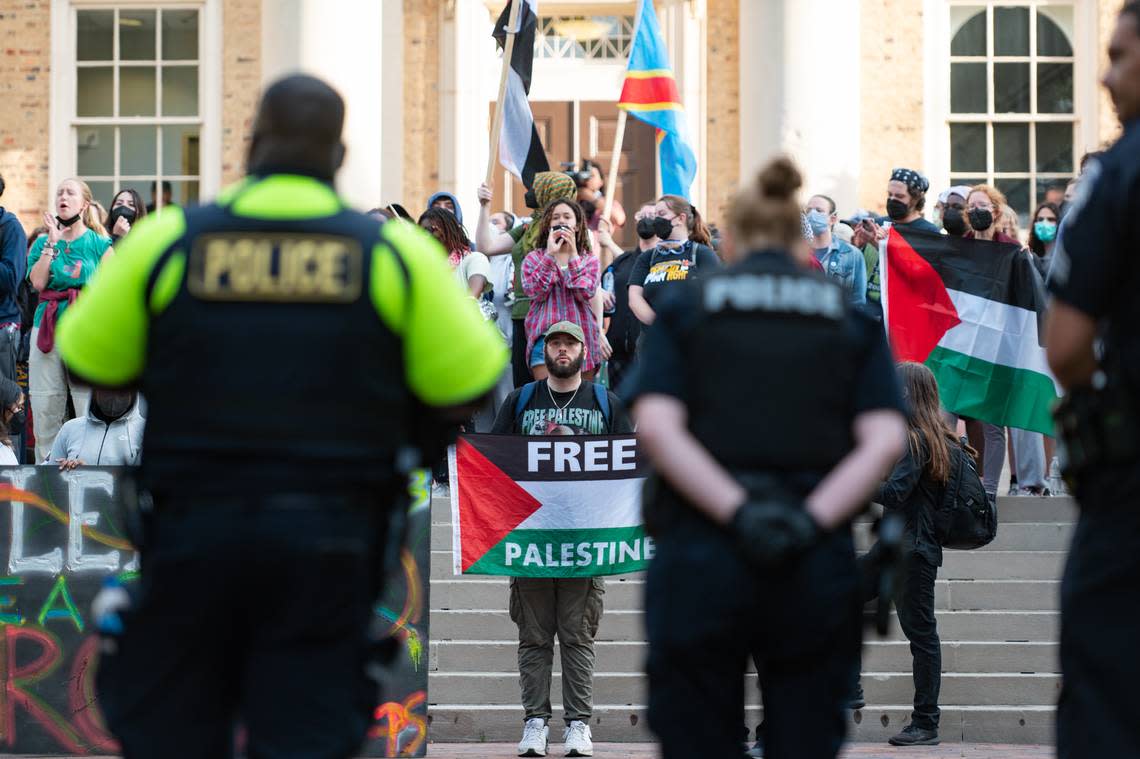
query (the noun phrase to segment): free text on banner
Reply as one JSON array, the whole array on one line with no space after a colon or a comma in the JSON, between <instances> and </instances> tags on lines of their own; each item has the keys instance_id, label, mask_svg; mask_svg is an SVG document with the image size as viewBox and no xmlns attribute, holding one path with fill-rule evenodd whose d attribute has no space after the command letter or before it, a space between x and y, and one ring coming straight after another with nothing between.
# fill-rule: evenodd
<instances>
[{"instance_id":1,"label":"free text on banner","mask_svg":"<svg viewBox=\"0 0 1140 759\"><path fill-rule=\"evenodd\" d=\"M450 453L454 572L458 574L487 574L532 577L584 577L643 571L655 552L652 540L645 534L641 511L641 490L648 470L633 436L574 436L462 435Z\"/></svg>"},{"instance_id":2,"label":"free text on banner","mask_svg":"<svg viewBox=\"0 0 1140 759\"><path fill-rule=\"evenodd\" d=\"M53 467L0 467L0 535L7 554L0 571L0 754L115 754L119 751L102 718L94 692L99 643L90 605L106 577L112 574L129 583L137 579L139 562L125 531L123 469L82 467L66 474ZM382 675L384 702L377 705L362 756L425 756L427 733L428 588L430 545L430 477L425 471L413 476L406 543L376 611L376 630L403 644Z\"/></svg>"}]
</instances>

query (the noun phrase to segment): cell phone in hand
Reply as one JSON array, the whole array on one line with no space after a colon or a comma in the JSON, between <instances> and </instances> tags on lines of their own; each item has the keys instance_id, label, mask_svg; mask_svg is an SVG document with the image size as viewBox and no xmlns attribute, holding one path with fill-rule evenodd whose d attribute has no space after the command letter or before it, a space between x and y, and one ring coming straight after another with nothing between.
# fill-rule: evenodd
<instances>
[{"instance_id":1,"label":"cell phone in hand","mask_svg":"<svg viewBox=\"0 0 1140 759\"><path fill-rule=\"evenodd\" d=\"M557 232L561 231L564 232L568 232L571 230L567 225L561 224L552 227L552 231Z\"/></svg>"}]
</instances>

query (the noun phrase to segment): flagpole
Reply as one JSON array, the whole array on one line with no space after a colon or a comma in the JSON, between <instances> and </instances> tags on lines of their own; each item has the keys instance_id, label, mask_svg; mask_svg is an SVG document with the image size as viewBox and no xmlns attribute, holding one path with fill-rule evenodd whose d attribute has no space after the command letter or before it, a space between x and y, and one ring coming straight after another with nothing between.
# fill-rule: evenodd
<instances>
[{"instance_id":1,"label":"flagpole","mask_svg":"<svg viewBox=\"0 0 1140 759\"><path fill-rule=\"evenodd\" d=\"M610 224L611 232L615 231L609 221L615 198L616 180L620 165L620 160L628 114L626 109L620 107L613 149L605 193L605 200L601 218Z\"/></svg>"},{"instance_id":2,"label":"flagpole","mask_svg":"<svg viewBox=\"0 0 1140 759\"><path fill-rule=\"evenodd\" d=\"M496 107L491 132L489 155L485 184L493 188L494 175L498 161L498 150L504 117L503 108L514 49L521 6L527 0L512 0L503 53L503 60Z\"/></svg>"}]
</instances>

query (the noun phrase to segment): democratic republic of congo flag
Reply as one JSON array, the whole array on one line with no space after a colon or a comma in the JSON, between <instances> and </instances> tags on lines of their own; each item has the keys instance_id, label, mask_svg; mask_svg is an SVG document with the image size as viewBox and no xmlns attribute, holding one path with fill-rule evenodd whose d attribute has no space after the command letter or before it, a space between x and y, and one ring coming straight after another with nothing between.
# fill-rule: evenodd
<instances>
[{"instance_id":1,"label":"democratic republic of congo flag","mask_svg":"<svg viewBox=\"0 0 1140 759\"><path fill-rule=\"evenodd\" d=\"M623 88L618 106L655 127L662 184L664 193L690 198L690 188L696 173L696 157L687 140L683 106L652 0L640 0L635 33Z\"/></svg>"},{"instance_id":2,"label":"democratic republic of congo flag","mask_svg":"<svg viewBox=\"0 0 1140 759\"><path fill-rule=\"evenodd\" d=\"M529 577L587 577L644 571L654 552L653 540L645 534L641 509L641 492L648 466L639 454L635 436L540 436L463 434L449 453L453 538L453 566L455 574L484 574Z\"/></svg>"},{"instance_id":3,"label":"democratic republic of congo flag","mask_svg":"<svg viewBox=\"0 0 1140 759\"><path fill-rule=\"evenodd\" d=\"M952 412L998 425L1055 434L1050 411L1060 391L1047 365L1041 338L1046 299L1043 282L1028 255L1017 245L892 228L883 246L882 300L892 349L897 360L924 362L937 377L943 407Z\"/></svg>"}]
</instances>

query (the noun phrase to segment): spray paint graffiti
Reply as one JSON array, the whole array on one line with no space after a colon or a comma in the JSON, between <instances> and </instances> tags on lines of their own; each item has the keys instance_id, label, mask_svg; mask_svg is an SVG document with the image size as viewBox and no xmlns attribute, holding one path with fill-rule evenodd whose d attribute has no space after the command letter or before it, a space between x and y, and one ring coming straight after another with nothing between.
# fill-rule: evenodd
<instances>
[{"instance_id":1,"label":"spray paint graffiti","mask_svg":"<svg viewBox=\"0 0 1140 759\"><path fill-rule=\"evenodd\" d=\"M64 474L51 467L0 468L0 545L8 548L7 562L0 556L0 754L116 754L119 748L104 723L95 694L99 642L93 631L89 608L105 577L115 573L123 582L138 578L138 560L124 529L121 472L113 469L83 469ZM427 590L430 532L430 478L419 474L412 484L413 503L409 516L409 539L401 555L400 570L386 585L387 592L375 612L405 651L383 672L384 694L393 700L379 705L362 754L369 756L423 756L426 750L427 720L426 708Z\"/></svg>"}]
</instances>

